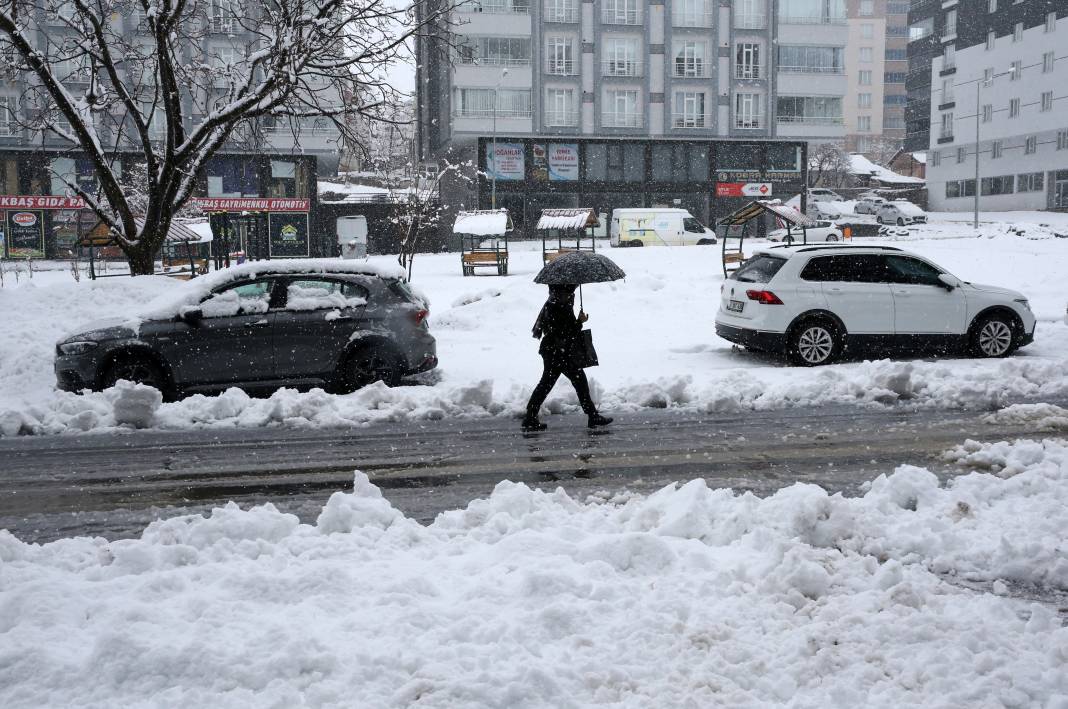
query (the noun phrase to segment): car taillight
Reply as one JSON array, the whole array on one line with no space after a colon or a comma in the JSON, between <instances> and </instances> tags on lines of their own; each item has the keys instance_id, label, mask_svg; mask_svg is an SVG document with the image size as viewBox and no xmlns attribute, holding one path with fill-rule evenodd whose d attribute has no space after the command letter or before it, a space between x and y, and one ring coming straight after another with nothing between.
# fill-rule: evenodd
<instances>
[{"instance_id":1,"label":"car taillight","mask_svg":"<svg viewBox=\"0 0 1068 709\"><path fill-rule=\"evenodd\" d=\"M429 315L429 310L425 309L419 309L411 313L411 317L415 325L418 326L422 324L426 320Z\"/></svg>"},{"instance_id":2,"label":"car taillight","mask_svg":"<svg viewBox=\"0 0 1068 709\"><path fill-rule=\"evenodd\" d=\"M763 304L784 304L773 292L766 290L747 290L746 293L748 298Z\"/></svg>"}]
</instances>

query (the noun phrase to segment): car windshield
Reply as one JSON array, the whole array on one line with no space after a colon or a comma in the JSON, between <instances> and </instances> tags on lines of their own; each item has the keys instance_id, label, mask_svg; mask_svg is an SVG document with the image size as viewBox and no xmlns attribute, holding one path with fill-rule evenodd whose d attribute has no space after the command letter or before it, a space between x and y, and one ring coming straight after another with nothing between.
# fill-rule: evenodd
<instances>
[{"instance_id":1,"label":"car windshield","mask_svg":"<svg viewBox=\"0 0 1068 709\"><path fill-rule=\"evenodd\" d=\"M782 267L786 263L786 259L768 254L757 254L746 262L736 271L730 277L738 282L768 283Z\"/></svg>"}]
</instances>

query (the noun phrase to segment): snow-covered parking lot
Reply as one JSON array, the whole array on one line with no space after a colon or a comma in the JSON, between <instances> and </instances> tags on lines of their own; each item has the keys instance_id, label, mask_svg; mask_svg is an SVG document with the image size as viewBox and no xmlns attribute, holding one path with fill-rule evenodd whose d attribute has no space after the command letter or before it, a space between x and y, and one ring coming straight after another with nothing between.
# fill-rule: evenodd
<instances>
[{"instance_id":1,"label":"snow-covered parking lot","mask_svg":"<svg viewBox=\"0 0 1068 709\"><path fill-rule=\"evenodd\" d=\"M1068 327L1063 323L1068 296L1063 283L1068 241L1021 218L983 224L978 234L967 225L940 220L889 238L896 244L929 257L966 280L1015 288L1028 295L1039 321L1036 342L1008 360L854 361L811 370L786 367L781 361L736 350L713 333L722 275L718 247L611 249L610 254L629 274L625 281L584 288L585 305L602 364L589 372L602 409L609 412L647 407L687 407L702 411L726 411L850 402L896 403L903 400L919 406L994 406L1009 397L1040 397L1068 394ZM127 405L137 395L113 391L83 396L53 391L52 356L56 339L104 316L129 316L151 298L182 285L163 277L107 279L76 283L66 271L41 273L0 290L5 345L0 351L0 435L107 430L126 420L169 429L208 426L352 426L386 419L518 415L540 373L540 361L530 329L547 291L531 282L541 265L540 244L513 244L509 277L462 277L457 254L419 255L412 282L431 298L431 328L439 343L440 369L422 385L389 389L378 385L347 396L283 390L268 398L252 398L235 389L219 397L196 396L151 410ZM553 412L577 411L573 390L560 383L548 403ZM1064 215L1031 215L1034 222L1057 220L1061 231L1068 231ZM374 257L386 264L392 257Z\"/></svg>"}]
</instances>

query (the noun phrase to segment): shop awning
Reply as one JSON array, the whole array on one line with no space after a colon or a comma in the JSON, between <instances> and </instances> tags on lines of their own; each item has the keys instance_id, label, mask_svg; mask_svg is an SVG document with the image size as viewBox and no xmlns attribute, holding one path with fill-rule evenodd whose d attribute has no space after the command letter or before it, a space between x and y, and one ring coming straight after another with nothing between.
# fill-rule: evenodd
<instances>
[{"instance_id":1,"label":"shop awning","mask_svg":"<svg viewBox=\"0 0 1068 709\"><path fill-rule=\"evenodd\" d=\"M600 222L595 210L591 208L570 208L566 209L544 209L537 224L537 230L550 229L582 229L599 226Z\"/></svg>"},{"instance_id":2,"label":"shop awning","mask_svg":"<svg viewBox=\"0 0 1068 709\"><path fill-rule=\"evenodd\" d=\"M720 225L741 225L764 213L769 213L789 224L800 227L814 227L816 222L792 207L788 206L777 200L756 200L740 208L726 217L719 220Z\"/></svg>"},{"instance_id":3,"label":"shop awning","mask_svg":"<svg viewBox=\"0 0 1068 709\"><path fill-rule=\"evenodd\" d=\"M453 234L476 236L502 236L512 229L507 209L485 210L463 212L459 212L454 225Z\"/></svg>"}]
</instances>

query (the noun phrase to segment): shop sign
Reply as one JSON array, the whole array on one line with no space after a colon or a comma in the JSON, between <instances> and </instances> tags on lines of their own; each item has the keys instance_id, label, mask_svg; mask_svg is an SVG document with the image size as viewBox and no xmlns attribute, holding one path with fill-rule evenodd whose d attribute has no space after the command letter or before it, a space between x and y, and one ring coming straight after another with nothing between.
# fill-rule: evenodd
<instances>
[{"instance_id":1,"label":"shop sign","mask_svg":"<svg viewBox=\"0 0 1068 709\"><path fill-rule=\"evenodd\" d=\"M18 195L0 195L0 210L9 209L26 209L31 210L54 209L81 209L85 207L85 203L81 198L77 197Z\"/></svg>"},{"instance_id":2,"label":"shop sign","mask_svg":"<svg viewBox=\"0 0 1068 709\"><path fill-rule=\"evenodd\" d=\"M756 197L770 197L773 191L771 183L761 182L748 183L734 182L718 182L716 185L716 197L741 197L745 196Z\"/></svg>"},{"instance_id":3,"label":"shop sign","mask_svg":"<svg viewBox=\"0 0 1068 709\"><path fill-rule=\"evenodd\" d=\"M273 258L285 258L306 257L310 256L308 233L308 216L304 214L282 213L272 213L268 215L269 227L269 255Z\"/></svg>"},{"instance_id":4,"label":"shop sign","mask_svg":"<svg viewBox=\"0 0 1068 709\"><path fill-rule=\"evenodd\" d=\"M549 179L553 181L577 181L579 177L579 150L577 144L571 143L569 144L549 144L548 157Z\"/></svg>"},{"instance_id":5,"label":"shop sign","mask_svg":"<svg viewBox=\"0 0 1068 709\"><path fill-rule=\"evenodd\" d=\"M197 197L191 201L206 212L240 212L249 211L282 212L308 212L310 208L310 199L278 198L209 198Z\"/></svg>"},{"instance_id":6,"label":"shop sign","mask_svg":"<svg viewBox=\"0 0 1068 709\"><path fill-rule=\"evenodd\" d=\"M525 175L525 168L524 145L520 143L497 143L496 145L489 143L486 147L486 158L487 175L491 178L495 175L497 180L523 180Z\"/></svg>"},{"instance_id":7,"label":"shop sign","mask_svg":"<svg viewBox=\"0 0 1068 709\"><path fill-rule=\"evenodd\" d=\"M44 241L43 218L42 212L25 212L8 212L7 235L8 255L13 258L44 258Z\"/></svg>"}]
</instances>

